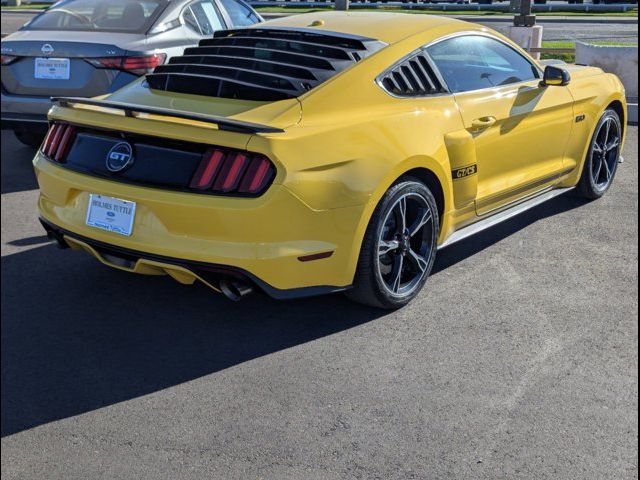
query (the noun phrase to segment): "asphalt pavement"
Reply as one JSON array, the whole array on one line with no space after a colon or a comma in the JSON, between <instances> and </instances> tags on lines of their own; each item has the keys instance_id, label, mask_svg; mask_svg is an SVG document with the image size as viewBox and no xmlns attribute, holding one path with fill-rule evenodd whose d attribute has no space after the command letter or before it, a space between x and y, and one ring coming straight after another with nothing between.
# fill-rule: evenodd
<instances>
[{"instance_id":1,"label":"asphalt pavement","mask_svg":"<svg viewBox=\"0 0 640 480\"><path fill-rule=\"evenodd\" d=\"M10 133L2 132L1 264L2 268L2 479L12 479L297 479L637 479L638 391L638 135L634 126L627 142L626 162L621 166L611 191L600 201L583 202L568 193L491 230L440 252L426 289L410 306L392 313L356 306L339 295L281 303L256 294L237 304L198 286L185 287L165 277L144 277L108 269L82 253L58 249L47 241L36 217L36 183L30 162L32 151L17 144Z\"/></svg>"}]
</instances>

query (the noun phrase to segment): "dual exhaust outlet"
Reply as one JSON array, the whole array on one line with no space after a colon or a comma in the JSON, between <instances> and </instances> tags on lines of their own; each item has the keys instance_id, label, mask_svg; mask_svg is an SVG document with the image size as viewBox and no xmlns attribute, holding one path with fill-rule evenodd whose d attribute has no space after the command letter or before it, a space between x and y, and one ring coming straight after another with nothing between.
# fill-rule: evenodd
<instances>
[{"instance_id":1,"label":"dual exhaust outlet","mask_svg":"<svg viewBox=\"0 0 640 480\"><path fill-rule=\"evenodd\" d=\"M241 281L233 279L222 279L219 284L220 291L224 295L230 300L235 302L240 301L244 297L248 295L253 292L253 287Z\"/></svg>"},{"instance_id":2,"label":"dual exhaust outlet","mask_svg":"<svg viewBox=\"0 0 640 480\"><path fill-rule=\"evenodd\" d=\"M221 293L230 300L236 302L250 294L254 291L253 287L244 281L234 278L227 277L220 280L218 285ZM56 243L59 248L64 249L69 248L69 244L65 240L63 234L53 229L43 222L46 232L48 238Z\"/></svg>"}]
</instances>

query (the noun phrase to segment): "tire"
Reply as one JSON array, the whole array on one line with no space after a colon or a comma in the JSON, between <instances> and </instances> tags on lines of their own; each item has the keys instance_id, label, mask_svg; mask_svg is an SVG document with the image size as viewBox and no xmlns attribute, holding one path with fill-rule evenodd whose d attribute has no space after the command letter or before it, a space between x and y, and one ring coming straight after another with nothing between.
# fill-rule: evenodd
<instances>
[{"instance_id":1,"label":"tire","mask_svg":"<svg viewBox=\"0 0 640 480\"><path fill-rule=\"evenodd\" d=\"M602 197L610 188L617 171L622 143L622 127L619 115L613 109L608 109L602 115L595 129L584 164L582 174L577 187L577 193L584 198L592 200Z\"/></svg>"},{"instance_id":2,"label":"tire","mask_svg":"<svg viewBox=\"0 0 640 480\"><path fill-rule=\"evenodd\" d=\"M352 300L370 306L386 309L397 309L409 303L422 289L431 271L435 260L439 230L439 216L436 202L433 194L423 183L412 177L403 177L386 192L372 215L363 240L353 286L346 294Z\"/></svg>"},{"instance_id":3,"label":"tire","mask_svg":"<svg viewBox=\"0 0 640 480\"><path fill-rule=\"evenodd\" d=\"M42 143L46 134L41 132L32 132L21 130L15 130L14 133L17 139L23 144L34 149L38 149Z\"/></svg>"}]
</instances>

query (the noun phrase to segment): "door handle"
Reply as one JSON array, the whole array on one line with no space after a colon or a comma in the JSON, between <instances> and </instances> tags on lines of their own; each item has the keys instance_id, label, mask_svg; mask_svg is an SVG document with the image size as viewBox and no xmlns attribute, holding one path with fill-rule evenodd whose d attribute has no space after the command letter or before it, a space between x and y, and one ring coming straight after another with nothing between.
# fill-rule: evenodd
<instances>
[{"instance_id":1,"label":"door handle","mask_svg":"<svg viewBox=\"0 0 640 480\"><path fill-rule=\"evenodd\" d=\"M492 116L486 116L473 120L471 125L473 130L483 130L489 128L497 122L496 118Z\"/></svg>"}]
</instances>

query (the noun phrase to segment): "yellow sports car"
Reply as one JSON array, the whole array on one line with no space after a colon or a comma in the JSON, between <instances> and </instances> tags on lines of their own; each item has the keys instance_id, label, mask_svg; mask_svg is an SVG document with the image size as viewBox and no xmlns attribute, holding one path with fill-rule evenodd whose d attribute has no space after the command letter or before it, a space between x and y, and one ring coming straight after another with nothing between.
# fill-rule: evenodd
<instances>
[{"instance_id":1,"label":"yellow sports car","mask_svg":"<svg viewBox=\"0 0 640 480\"><path fill-rule=\"evenodd\" d=\"M104 98L56 98L50 114L51 129L34 161L40 187L39 210L44 229L62 246L85 250L106 265L134 273L170 276L186 285L198 280L236 300L257 288L278 300L341 291L360 302L382 308L400 308L419 293L429 274L438 250L571 189L592 200L603 195L611 185L620 161L625 131L626 107L624 90L619 79L596 68L568 65L545 67L502 35L481 26L442 17L377 13L320 13L290 17L245 29L221 31L132 84Z\"/></svg>"}]
</instances>

